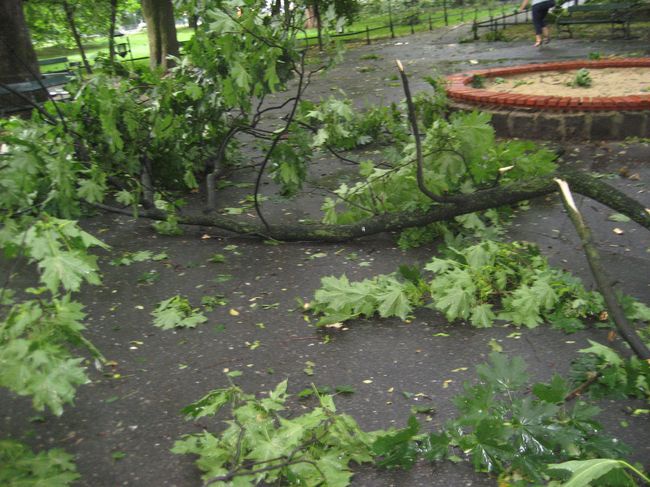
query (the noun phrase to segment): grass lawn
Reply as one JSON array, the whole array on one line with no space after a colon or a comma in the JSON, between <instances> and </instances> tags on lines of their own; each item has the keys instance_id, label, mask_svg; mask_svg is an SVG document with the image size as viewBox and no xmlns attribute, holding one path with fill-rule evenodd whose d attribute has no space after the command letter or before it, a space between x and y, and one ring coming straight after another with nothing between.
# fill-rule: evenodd
<instances>
[{"instance_id":1,"label":"grass lawn","mask_svg":"<svg viewBox=\"0 0 650 487\"><path fill-rule=\"evenodd\" d=\"M365 16L346 27L344 33L350 33L338 38L345 40L355 40L366 39L366 29L370 30L369 35L370 39L385 38L390 35L389 25L390 19L388 13L369 16ZM512 5L502 4L497 8L491 8L484 6L476 10L472 7L447 9L447 19L449 26L465 22L472 22L475 17L480 20L489 18L491 14L498 17L502 12L508 13L513 9ZM419 23L413 25L413 32L428 31L430 18L432 28L439 28L445 25L443 8L437 8L430 11L419 12L418 17ZM397 37L411 34L411 26L406 24L406 19L409 14L408 10L392 13L394 32ZM306 29L306 37L313 38L317 37L317 29ZM310 39L310 44L314 44L316 39Z\"/></svg>"},{"instance_id":2,"label":"grass lawn","mask_svg":"<svg viewBox=\"0 0 650 487\"><path fill-rule=\"evenodd\" d=\"M37 56L40 60L58 57L66 57L72 62L81 62L81 57L76 48L69 48L57 46L51 46L42 48L36 50ZM126 42L126 37L128 37L132 50L133 58L148 57L149 53L147 35L146 31L138 33L116 38L117 44ZM89 39L84 45L86 49L86 54L91 62L98 52L108 52L108 41L107 37L98 37L93 39ZM177 29L178 40L182 42L190 39L193 34L193 29L186 27ZM45 72L61 70L67 68L62 64L55 64L42 67L41 71ZM130 58L128 53L126 59Z\"/></svg>"},{"instance_id":3,"label":"grass lawn","mask_svg":"<svg viewBox=\"0 0 650 487\"><path fill-rule=\"evenodd\" d=\"M361 15L359 20L346 27L344 32L351 34L338 38L345 41L352 40L365 40L367 28L371 39L385 38L390 35L388 13L367 16ZM499 15L503 12L509 12L512 6L500 4L498 8L492 9L484 6L476 10L470 7L462 8L447 8L447 18L449 26L464 22L471 22L474 18L483 19L487 18L491 15ZM434 10L419 12L418 17L419 23L413 25L413 32L429 30L430 23L432 28L438 28L444 26L444 12L440 7ZM81 62L81 57L76 48L69 48L57 46L49 46L35 50L40 60L59 57L67 57L70 62ZM127 36L131 46L133 58L143 58L148 56L148 44L146 31L116 38L116 43L125 43ZM91 62L99 52L108 52L108 40L105 36L89 39L85 42L86 53ZM393 15L394 32L397 37L411 34L411 26L405 24L409 11L395 11ZM194 33L190 27L177 28L178 40L182 42L190 39ZM50 72L66 69L65 64L54 64L42 67L41 72ZM298 36L313 38L317 37L317 30L313 28ZM309 44L313 45L317 41L310 39ZM130 59L128 53L126 59Z\"/></svg>"}]
</instances>

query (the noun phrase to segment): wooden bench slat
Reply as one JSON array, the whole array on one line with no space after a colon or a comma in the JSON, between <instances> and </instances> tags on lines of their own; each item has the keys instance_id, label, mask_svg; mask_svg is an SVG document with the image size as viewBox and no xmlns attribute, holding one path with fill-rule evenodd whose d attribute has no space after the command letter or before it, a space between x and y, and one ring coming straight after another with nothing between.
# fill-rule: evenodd
<instances>
[{"instance_id":1,"label":"wooden bench slat","mask_svg":"<svg viewBox=\"0 0 650 487\"><path fill-rule=\"evenodd\" d=\"M63 63L67 64L69 60L68 59L67 57L56 57L58 58L53 58L41 60L37 61L40 66L44 66L58 64L63 64Z\"/></svg>"}]
</instances>

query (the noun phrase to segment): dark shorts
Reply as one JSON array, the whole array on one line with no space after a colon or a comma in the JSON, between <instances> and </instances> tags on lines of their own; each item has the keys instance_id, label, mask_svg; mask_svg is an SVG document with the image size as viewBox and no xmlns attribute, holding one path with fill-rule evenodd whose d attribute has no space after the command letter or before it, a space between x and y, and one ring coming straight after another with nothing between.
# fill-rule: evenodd
<instances>
[{"instance_id":1,"label":"dark shorts","mask_svg":"<svg viewBox=\"0 0 650 487\"><path fill-rule=\"evenodd\" d=\"M532 6L532 18L536 34L540 36L542 32L542 28L546 26L545 18L548 12L555 4L555 0L546 0L546 1L536 4Z\"/></svg>"}]
</instances>

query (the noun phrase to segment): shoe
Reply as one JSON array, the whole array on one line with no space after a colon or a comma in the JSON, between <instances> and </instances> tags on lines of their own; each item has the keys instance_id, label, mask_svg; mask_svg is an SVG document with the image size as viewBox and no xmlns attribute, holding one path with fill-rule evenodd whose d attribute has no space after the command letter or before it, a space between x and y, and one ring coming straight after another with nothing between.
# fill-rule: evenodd
<instances>
[{"instance_id":1,"label":"shoe","mask_svg":"<svg viewBox=\"0 0 650 487\"><path fill-rule=\"evenodd\" d=\"M548 38L545 38L543 42L545 43L543 44L550 44L551 40L550 37L546 37Z\"/></svg>"},{"instance_id":2,"label":"shoe","mask_svg":"<svg viewBox=\"0 0 650 487\"><path fill-rule=\"evenodd\" d=\"M542 41L537 41L536 43L535 41L534 47L540 47L542 45Z\"/></svg>"}]
</instances>

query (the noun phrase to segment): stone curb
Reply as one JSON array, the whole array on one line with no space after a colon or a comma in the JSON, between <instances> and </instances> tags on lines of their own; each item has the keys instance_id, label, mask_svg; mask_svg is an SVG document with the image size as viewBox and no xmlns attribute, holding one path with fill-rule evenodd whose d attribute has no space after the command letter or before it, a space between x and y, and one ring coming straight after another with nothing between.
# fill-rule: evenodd
<instances>
[{"instance_id":1,"label":"stone curb","mask_svg":"<svg viewBox=\"0 0 650 487\"><path fill-rule=\"evenodd\" d=\"M574 112L541 111L533 108L506 109L494 107L480 108L491 115L491 122L497 134L502 137L550 140L561 142L569 142L581 140L620 140L630 137L646 138L650 137L650 110L642 111L596 111ZM452 111L469 111L476 110L477 106L453 102L449 105Z\"/></svg>"}]
</instances>

